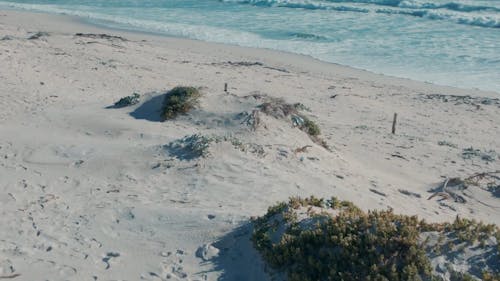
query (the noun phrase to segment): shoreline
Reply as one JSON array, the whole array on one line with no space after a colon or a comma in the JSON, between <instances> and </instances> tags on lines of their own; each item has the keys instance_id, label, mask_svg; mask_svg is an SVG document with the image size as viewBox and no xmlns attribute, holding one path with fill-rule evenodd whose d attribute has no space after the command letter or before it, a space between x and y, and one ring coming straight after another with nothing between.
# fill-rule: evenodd
<instances>
[{"instance_id":1,"label":"shoreline","mask_svg":"<svg viewBox=\"0 0 500 281\"><path fill-rule=\"evenodd\" d=\"M46 12L42 11L33 11L14 8L10 10L8 9L5 11L10 11L29 14L31 13L55 17L54 20L59 20L73 23L79 25L83 28L87 27L115 32L122 34L134 34L138 36L144 36L152 38L183 41L184 43L195 42L201 43L200 46L204 44L215 46L221 46L233 49L241 48L240 52L244 52L250 50L254 53L261 51L265 51L269 57L283 55L290 56L291 60L300 60L302 64L313 63L322 65L321 68L335 67L342 68L343 71L352 72L352 76L367 74L375 76L385 77L392 83L399 80L430 85L443 88L444 89L449 88L459 90L459 95L468 95L467 92L471 92L473 96L481 96L493 98L500 98L500 88L498 91L484 90L477 88L464 88L453 86L437 84L430 82L417 80L410 78L401 77L389 75L347 65L321 60L308 55L299 54L286 51L267 48L259 48L242 46L234 44L213 42L206 41L188 38L178 37L172 36L158 32L143 31L123 28L115 28L94 22L83 17L77 16Z\"/></svg>"}]
</instances>

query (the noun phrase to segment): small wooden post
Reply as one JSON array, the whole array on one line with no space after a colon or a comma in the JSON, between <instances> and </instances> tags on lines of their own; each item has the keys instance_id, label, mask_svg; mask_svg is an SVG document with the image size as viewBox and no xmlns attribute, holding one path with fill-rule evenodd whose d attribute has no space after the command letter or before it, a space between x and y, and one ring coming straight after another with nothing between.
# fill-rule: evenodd
<instances>
[{"instance_id":1,"label":"small wooden post","mask_svg":"<svg viewBox=\"0 0 500 281\"><path fill-rule=\"evenodd\" d=\"M224 85L224 92L227 92L227 88L228 84L226 82Z\"/></svg>"},{"instance_id":2,"label":"small wooden post","mask_svg":"<svg viewBox=\"0 0 500 281\"><path fill-rule=\"evenodd\" d=\"M394 113L393 121L392 126L392 134L395 134L396 130L397 114L398 113Z\"/></svg>"}]
</instances>

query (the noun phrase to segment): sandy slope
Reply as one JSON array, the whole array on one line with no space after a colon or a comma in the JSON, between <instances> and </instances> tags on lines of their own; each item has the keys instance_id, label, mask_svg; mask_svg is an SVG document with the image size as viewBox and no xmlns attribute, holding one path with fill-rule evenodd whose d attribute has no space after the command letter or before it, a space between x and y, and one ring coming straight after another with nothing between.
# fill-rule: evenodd
<instances>
[{"instance_id":1,"label":"sandy slope","mask_svg":"<svg viewBox=\"0 0 500 281\"><path fill-rule=\"evenodd\" d=\"M448 97L428 98L432 94L487 96L498 95L493 93L456 89L383 76L317 61L305 57L265 50L251 49L100 29L63 17L5 11L0 12L0 277L13 277L17 280L217 280L266 280L265 270L248 240L249 230L246 224L250 217L263 214L269 205L293 195L337 196L367 209L392 207L396 212L419 215L431 221L451 220L458 215L500 224L500 199L481 189L466 190L467 202L427 200L428 190L437 186L447 177L466 176L476 172L500 170L500 159L488 162L476 157L466 160L461 157L462 149L472 147L485 151L500 150L500 102L496 100L470 99L473 104ZM289 103L300 102L312 110L307 115L319 124L332 152L314 144L303 132L280 120L263 115L262 126L253 131L236 118L240 112L251 112L260 101L246 96L256 94L285 98ZM212 145L209 157L187 161L168 153L162 146L193 133L236 137L246 145L263 148L263 155L237 149L227 141ZM158 109L164 92L177 85L201 86L204 95L199 109L175 121L159 122ZM134 92L144 95L142 104L122 109L105 108L120 98ZM74 35L78 32L104 33L125 38L91 38ZM389 134L394 111L400 114L397 135ZM312 145L306 153L294 153L295 148ZM37 39L26 39L38 31L49 32ZM438 145L438 141L446 141L457 146ZM258 62L262 64L244 65L233 62ZM222 90L226 81L229 85L229 94ZM399 190L409 191L420 196L404 194Z\"/></svg>"}]
</instances>

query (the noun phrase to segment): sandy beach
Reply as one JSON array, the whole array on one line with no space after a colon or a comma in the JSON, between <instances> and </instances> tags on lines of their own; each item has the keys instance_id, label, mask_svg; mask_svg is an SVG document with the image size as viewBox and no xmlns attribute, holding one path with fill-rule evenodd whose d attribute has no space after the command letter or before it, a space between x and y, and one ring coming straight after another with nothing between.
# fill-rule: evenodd
<instances>
[{"instance_id":1,"label":"sandy beach","mask_svg":"<svg viewBox=\"0 0 500 281\"><path fill-rule=\"evenodd\" d=\"M248 225L250 218L264 214L269 206L292 196L336 197L353 202L365 210L392 208L397 213L418 216L432 222L451 221L458 216L500 225L500 195L481 188L470 188L459 191L464 201L435 197L428 199L447 178L466 178L477 173L500 171L500 93L449 87L385 76L292 54L101 28L71 17L0 10L0 277L16 280L128 280L269 280L265 266L249 241L250 231ZM271 116L261 116L260 126L250 127L242 119L254 110L262 97L281 98L290 103L301 103L308 118L317 123L329 150L315 142L304 132ZM199 87L202 95L199 107L186 115L163 123L158 117L164 93L178 85ZM193 158L182 156L167 147L194 133L216 138L205 157ZM116 101L134 93L141 94L141 102L130 107L111 108ZM394 112L398 114L395 134L391 133Z\"/></svg>"}]
</instances>

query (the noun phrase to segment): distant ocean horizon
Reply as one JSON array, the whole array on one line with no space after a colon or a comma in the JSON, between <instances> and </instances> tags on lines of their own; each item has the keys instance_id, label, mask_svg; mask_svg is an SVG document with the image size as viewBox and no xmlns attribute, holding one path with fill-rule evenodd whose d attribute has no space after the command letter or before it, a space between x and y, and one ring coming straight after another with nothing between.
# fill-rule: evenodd
<instances>
[{"instance_id":1,"label":"distant ocean horizon","mask_svg":"<svg viewBox=\"0 0 500 281\"><path fill-rule=\"evenodd\" d=\"M0 0L0 8L18 9L78 16L89 22L114 28L157 33L172 36L251 47L274 49L311 56L320 60L350 66L388 75L462 88L476 88L500 93L500 0L273 0L48 0Z\"/></svg>"}]
</instances>

